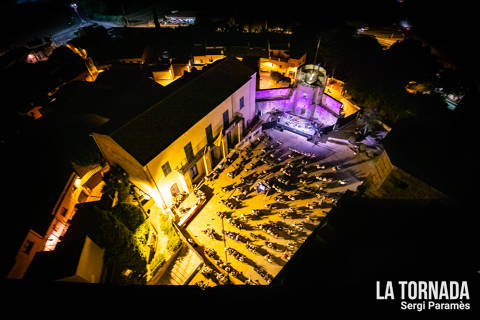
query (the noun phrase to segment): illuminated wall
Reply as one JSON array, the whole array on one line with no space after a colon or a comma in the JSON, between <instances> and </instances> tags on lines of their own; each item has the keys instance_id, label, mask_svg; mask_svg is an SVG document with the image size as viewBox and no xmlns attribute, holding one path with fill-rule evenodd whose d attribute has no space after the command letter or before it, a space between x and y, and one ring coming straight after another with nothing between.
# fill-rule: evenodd
<instances>
[{"instance_id":1,"label":"illuminated wall","mask_svg":"<svg viewBox=\"0 0 480 320\"><path fill-rule=\"evenodd\" d=\"M282 100L261 101L257 102L256 103L258 109L261 113L263 115L270 112L282 111L282 112L287 110L288 109L287 104L288 100L284 99L280 99Z\"/></svg>"},{"instance_id":2,"label":"illuminated wall","mask_svg":"<svg viewBox=\"0 0 480 320\"><path fill-rule=\"evenodd\" d=\"M327 94L325 92L322 97L322 102L321 104L338 115L340 114L340 111L342 107L342 103L339 101L338 101Z\"/></svg>"},{"instance_id":3,"label":"illuminated wall","mask_svg":"<svg viewBox=\"0 0 480 320\"><path fill-rule=\"evenodd\" d=\"M314 103L314 99L313 99L316 94L316 87L310 87L299 85L295 90L293 95L294 97L293 104L291 112L298 115L309 118L312 116L313 112Z\"/></svg>"},{"instance_id":4,"label":"illuminated wall","mask_svg":"<svg viewBox=\"0 0 480 320\"><path fill-rule=\"evenodd\" d=\"M337 118L334 114L339 114L343 104L329 96L324 94L326 79L326 71L322 68L316 65L304 65L298 70L296 81L294 88L279 88L262 90L256 91L257 107L262 116L272 112L280 111L287 112L318 122L323 127L332 125L337 122ZM325 109L320 106L324 104L331 112ZM265 121L269 121L266 117L262 117Z\"/></svg>"},{"instance_id":5,"label":"illuminated wall","mask_svg":"<svg viewBox=\"0 0 480 320\"><path fill-rule=\"evenodd\" d=\"M226 57L225 55L215 55L211 54L213 55L209 55L195 56L193 58L194 64L203 65L210 64L218 60L222 59Z\"/></svg>"},{"instance_id":6,"label":"illuminated wall","mask_svg":"<svg viewBox=\"0 0 480 320\"><path fill-rule=\"evenodd\" d=\"M173 80L174 76L173 67L171 64L168 69L156 71L152 71L153 79L158 82L160 80Z\"/></svg>"},{"instance_id":7,"label":"illuminated wall","mask_svg":"<svg viewBox=\"0 0 480 320\"><path fill-rule=\"evenodd\" d=\"M82 249L76 269L74 274L70 276L65 278L59 279L59 281L70 282L100 283L103 267L103 261L105 250L97 245L96 243L87 236L85 236L84 244Z\"/></svg>"},{"instance_id":8,"label":"illuminated wall","mask_svg":"<svg viewBox=\"0 0 480 320\"><path fill-rule=\"evenodd\" d=\"M259 65L260 71L267 71L265 72L274 71L279 72L292 79L292 80L296 78L298 68L306 62L306 53L298 59L289 58L287 55L281 55L274 50L270 50L272 53L273 57L269 58L260 58Z\"/></svg>"},{"instance_id":9,"label":"illuminated wall","mask_svg":"<svg viewBox=\"0 0 480 320\"><path fill-rule=\"evenodd\" d=\"M337 121L337 117L336 117L331 113L324 109L320 106L316 106L315 112L312 119L315 121L320 123L322 127L324 127L332 125L336 123Z\"/></svg>"},{"instance_id":10,"label":"illuminated wall","mask_svg":"<svg viewBox=\"0 0 480 320\"><path fill-rule=\"evenodd\" d=\"M198 176L192 181L188 172L183 176L175 170L183 167L187 162L184 147L190 142L192 146L194 154L197 155L207 144L205 129L211 124L214 138L223 130L223 114L227 109L229 112L230 123L235 113L241 114L245 121L244 125L247 126L255 116L255 100L256 74L250 80L236 91L219 105L215 107L203 118L174 141L169 147L164 150L148 163L147 166L158 186L167 206L171 205L172 199L170 188L175 182L180 190L189 192L192 191L192 183L196 183L206 171L204 157L200 157L196 164L198 171ZM232 140L237 141L242 131L235 127L231 132ZM166 177L163 172L162 166L168 161L172 171ZM240 98L244 96L244 107L240 110ZM239 122L240 127L243 122Z\"/></svg>"},{"instance_id":11,"label":"illuminated wall","mask_svg":"<svg viewBox=\"0 0 480 320\"><path fill-rule=\"evenodd\" d=\"M194 154L199 154L207 144L205 129L211 124L214 138L218 135L223 128L223 113L228 109L231 123L235 114L241 115L245 122L240 121L231 133L232 140L237 141L242 132L241 126L248 126L256 114L255 100L256 74L253 74L251 79L220 104L212 107L212 111L185 132L147 164L143 166L131 155L109 136L96 133L91 134L108 162L120 165L128 174L132 183L155 199L156 203L160 206L170 206L172 202L171 187L175 183L179 190L188 192L192 192L192 185L200 180L205 172L209 168L205 166L205 160L202 153L196 162L198 175L191 179L190 173L181 174L181 170L187 163L184 147L189 143L191 143ZM171 171L166 177L163 171L162 166L168 161ZM244 97L244 107L240 109L240 97ZM223 155L222 150L216 150L216 155ZM209 161L210 154L205 154ZM225 142L228 137L224 137Z\"/></svg>"},{"instance_id":12,"label":"illuminated wall","mask_svg":"<svg viewBox=\"0 0 480 320\"><path fill-rule=\"evenodd\" d=\"M127 172L132 183L155 199L156 203L162 203L161 195L157 192L152 180L139 162L131 155L111 138L110 136L97 133L93 133L91 134L106 160L111 164L116 164L123 168Z\"/></svg>"},{"instance_id":13,"label":"illuminated wall","mask_svg":"<svg viewBox=\"0 0 480 320\"><path fill-rule=\"evenodd\" d=\"M36 252L43 251L45 244L45 240L43 236L34 231L35 230L30 229L25 238L15 258L15 262L8 274L6 278L13 279L21 279L25 274Z\"/></svg>"},{"instance_id":14,"label":"illuminated wall","mask_svg":"<svg viewBox=\"0 0 480 320\"><path fill-rule=\"evenodd\" d=\"M109 168L98 165L85 168L81 178L76 173L72 173L66 183L64 188L51 212L49 227L44 235L42 235L30 229L17 253L14 264L6 278L21 279L23 277L33 259L36 252L43 251L50 251L54 250L64 234L67 232L69 225L68 221L72 219L76 212L75 205L81 202L94 201L100 199L103 184L102 180L103 174Z\"/></svg>"},{"instance_id":15,"label":"illuminated wall","mask_svg":"<svg viewBox=\"0 0 480 320\"><path fill-rule=\"evenodd\" d=\"M260 90L256 91L256 100L267 99L274 99L285 98L289 97L290 94L292 90L291 88L274 88L272 89Z\"/></svg>"}]
</instances>

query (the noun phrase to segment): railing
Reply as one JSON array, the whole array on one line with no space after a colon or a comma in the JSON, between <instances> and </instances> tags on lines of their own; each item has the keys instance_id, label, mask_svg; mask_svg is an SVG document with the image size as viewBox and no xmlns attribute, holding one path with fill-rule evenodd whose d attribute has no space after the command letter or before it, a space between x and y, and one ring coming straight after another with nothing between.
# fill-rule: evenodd
<instances>
[{"instance_id":1,"label":"railing","mask_svg":"<svg viewBox=\"0 0 480 320\"><path fill-rule=\"evenodd\" d=\"M199 160L201 159L201 158L204 154L205 148L212 144L205 143L201 143L194 146L192 146L192 149L195 153L195 150L199 150L194 154L194 156L190 161L186 159L186 157L179 163L175 169L179 171L179 172L183 174Z\"/></svg>"},{"instance_id":2,"label":"railing","mask_svg":"<svg viewBox=\"0 0 480 320\"><path fill-rule=\"evenodd\" d=\"M257 101L268 100L280 99L281 98L285 99L289 98L292 93L292 92L291 88L274 88L272 89L257 90L256 93L256 99Z\"/></svg>"}]
</instances>

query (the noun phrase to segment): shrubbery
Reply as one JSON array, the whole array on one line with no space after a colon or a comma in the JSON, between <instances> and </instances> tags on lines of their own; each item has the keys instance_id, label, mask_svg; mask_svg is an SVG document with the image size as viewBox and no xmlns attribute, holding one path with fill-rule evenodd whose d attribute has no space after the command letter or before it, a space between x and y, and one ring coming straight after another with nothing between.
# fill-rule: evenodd
<instances>
[{"instance_id":1,"label":"shrubbery","mask_svg":"<svg viewBox=\"0 0 480 320\"><path fill-rule=\"evenodd\" d=\"M135 231L134 235L138 243L139 243L144 246L147 245L148 237L148 236L150 232L150 224L146 219Z\"/></svg>"},{"instance_id":2,"label":"shrubbery","mask_svg":"<svg viewBox=\"0 0 480 320\"><path fill-rule=\"evenodd\" d=\"M394 44L385 51L373 37L356 36L356 31L352 26L339 25L330 29L319 30L312 28L299 35L311 49L315 56L316 46L312 46L312 37L321 36L321 44L318 49L317 62L327 69L328 74L344 81L346 96L361 107L371 109L376 113L376 117L391 126L403 119L416 117L425 112L432 116L439 110L445 109L446 105L438 95L433 93L429 95L413 94L406 92L405 87L410 81L428 84L437 79L436 74L439 68L436 57L431 54L429 48L423 45L420 41L408 39ZM436 82L435 86L444 87L444 80L441 84Z\"/></svg>"},{"instance_id":3,"label":"shrubbery","mask_svg":"<svg viewBox=\"0 0 480 320\"><path fill-rule=\"evenodd\" d=\"M283 81L281 82L286 82L290 83L291 81L291 79L290 78L285 76L279 72L275 71L271 71L270 73L271 75L271 79L277 82L277 83Z\"/></svg>"},{"instance_id":4,"label":"shrubbery","mask_svg":"<svg viewBox=\"0 0 480 320\"><path fill-rule=\"evenodd\" d=\"M166 246L168 251L172 252L179 248L181 244L181 240L175 229L172 224L172 222L165 217L162 217L160 222L160 226L161 230L167 237L168 238L167 242L167 246Z\"/></svg>"},{"instance_id":5,"label":"shrubbery","mask_svg":"<svg viewBox=\"0 0 480 320\"><path fill-rule=\"evenodd\" d=\"M124 203L118 203L112 210L112 214L124 224L130 231L135 232L136 230L145 220L142 210L139 207L132 204Z\"/></svg>"},{"instance_id":6,"label":"shrubbery","mask_svg":"<svg viewBox=\"0 0 480 320\"><path fill-rule=\"evenodd\" d=\"M112 199L115 197L115 193L118 192L118 198L119 202L125 201L128 197L130 189L130 184L129 180L128 175L120 166L116 165L112 165L109 171L104 174L104 180L105 184L101 193L109 195Z\"/></svg>"},{"instance_id":7,"label":"shrubbery","mask_svg":"<svg viewBox=\"0 0 480 320\"><path fill-rule=\"evenodd\" d=\"M167 250L170 250L168 251L173 252L179 248L181 244L181 241L177 234L173 237L169 237L167 243Z\"/></svg>"},{"instance_id":8,"label":"shrubbery","mask_svg":"<svg viewBox=\"0 0 480 320\"><path fill-rule=\"evenodd\" d=\"M152 270L155 270L160 267L165 263L166 259L165 255L161 253L156 253L156 254L151 263Z\"/></svg>"},{"instance_id":9,"label":"shrubbery","mask_svg":"<svg viewBox=\"0 0 480 320\"><path fill-rule=\"evenodd\" d=\"M94 223L91 224L89 233L95 242L106 250L106 260L109 262L114 262L118 264L122 270L128 268L137 273L142 273L146 272L146 258L138 243L134 237L132 232L118 219L109 212L97 208L93 208L93 215Z\"/></svg>"}]
</instances>

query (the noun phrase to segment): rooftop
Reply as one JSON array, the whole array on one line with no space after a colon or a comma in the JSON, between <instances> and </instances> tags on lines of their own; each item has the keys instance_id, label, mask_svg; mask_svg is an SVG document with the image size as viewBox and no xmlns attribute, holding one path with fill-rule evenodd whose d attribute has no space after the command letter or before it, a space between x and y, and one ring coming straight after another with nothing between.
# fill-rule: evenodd
<instances>
[{"instance_id":1,"label":"rooftop","mask_svg":"<svg viewBox=\"0 0 480 320\"><path fill-rule=\"evenodd\" d=\"M4 95L5 105L17 111L21 111L26 112L25 108L30 108L29 102L38 103L46 97L47 93L64 83L70 81L82 73L87 71L84 61L78 56L65 47L59 47L53 51L48 60L34 64L30 64L23 62L10 67L2 71L1 81L4 86Z\"/></svg>"},{"instance_id":2,"label":"rooftop","mask_svg":"<svg viewBox=\"0 0 480 320\"><path fill-rule=\"evenodd\" d=\"M92 218L91 206L84 206L85 209L79 210L79 217L72 220L71 226L63 239L54 251L46 251L37 253L34 258L25 276L25 279L47 281L52 281L73 276L77 274L82 252L86 244L86 236L91 237L91 227L97 225L97 221ZM102 262L95 259L83 260L83 264L87 261L92 267ZM90 253L89 258L93 258Z\"/></svg>"},{"instance_id":3,"label":"rooftop","mask_svg":"<svg viewBox=\"0 0 480 320\"><path fill-rule=\"evenodd\" d=\"M165 91L164 88L146 77L143 72L131 66L117 65L119 66L113 66L107 71L101 72L94 83L76 81L65 86L55 95L56 101L50 106L55 112L64 114L66 116L74 116L77 120L82 116L86 122L91 124L90 130L95 130L98 126L93 120L99 117L103 118L106 123L101 130L112 131L145 110L163 96ZM86 118L85 115L98 115L94 118L92 117Z\"/></svg>"},{"instance_id":4,"label":"rooftop","mask_svg":"<svg viewBox=\"0 0 480 320\"><path fill-rule=\"evenodd\" d=\"M57 100L49 105L46 115L38 120L24 121L24 126L13 127L1 145L1 153L9 156L2 157L2 163L5 169L4 178L9 182L2 187L2 192L7 198L11 198L10 214L6 216L5 224L10 226L7 232L9 240L4 248L6 252L6 268L11 267L12 260L30 228L41 234L45 233L53 218L51 214L55 204L73 171L71 159L87 161L96 160L89 155L90 150L97 150L93 140L89 136L90 131L100 128L104 130L114 130L152 105L165 93L162 87L132 68L113 67L108 71L102 72L94 83L75 81L64 86L54 96Z\"/></svg>"},{"instance_id":5,"label":"rooftop","mask_svg":"<svg viewBox=\"0 0 480 320\"><path fill-rule=\"evenodd\" d=\"M2 158L2 165L5 169L3 174L4 182L1 189L4 196L4 205L9 207L8 212L4 218L4 222L7 226L5 235L8 240L3 245L5 269L11 268L15 256L30 228L41 234L45 233L53 217L51 213L58 198L67 182L72 170L65 158L63 152L64 148L63 137L54 123L43 118L28 124L27 129L20 131L1 146ZM7 270L1 270L6 274Z\"/></svg>"},{"instance_id":6,"label":"rooftop","mask_svg":"<svg viewBox=\"0 0 480 320\"><path fill-rule=\"evenodd\" d=\"M202 72L192 74L178 80L168 87L169 94L164 98L139 115L116 130L111 134L112 138L133 156L143 165L145 165L192 126L249 80L255 72L235 58L226 58L211 65Z\"/></svg>"}]
</instances>

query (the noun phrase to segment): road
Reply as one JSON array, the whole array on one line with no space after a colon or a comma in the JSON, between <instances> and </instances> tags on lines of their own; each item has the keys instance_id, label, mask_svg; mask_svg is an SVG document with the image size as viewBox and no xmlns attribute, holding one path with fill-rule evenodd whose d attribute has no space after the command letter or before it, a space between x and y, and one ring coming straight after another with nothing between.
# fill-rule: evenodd
<instances>
[{"instance_id":1,"label":"road","mask_svg":"<svg viewBox=\"0 0 480 320\"><path fill-rule=\"evenodd\" d=\"M387 28L389 29L371 29L365 30L361 32L357 32L357 34L362 35L375 37L379 44L386 49L390 48L395 42L404 40L405 36L401 30L393 29Z\"/></svg>"},{"instance_id":2,"label":"road","mask_svg":"<svg viewBox=\"0 0 480 320\"><path fill-rule=\"evenodd\" d=\"M52 40L56 46L60 46L65 44L76 37L76 33L79 29L95 24L104 26L105 28L120 27L121 25L115 23L109 22L104 22L88 19L84 19L78 22L71 26L60 30L51 35Z\"/></svg>"}]
</instances>

